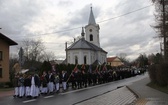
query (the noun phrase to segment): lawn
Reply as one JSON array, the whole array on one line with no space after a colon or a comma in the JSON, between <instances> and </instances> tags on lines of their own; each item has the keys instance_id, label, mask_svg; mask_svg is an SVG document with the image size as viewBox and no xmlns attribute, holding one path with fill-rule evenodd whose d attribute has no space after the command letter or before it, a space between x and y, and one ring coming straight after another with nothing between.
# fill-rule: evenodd
<instances>
[{"instance_id":1,"label":"lawn","mask_svg":"<svg viewBox=\"0 0 168 105\"><path fill-rule=\"evenodd\" d=\"M158 84L151 83L149 83L146 85L157 90L168 94L168 87L163 87L156 85Z\"/></svg>"},{"instance_id":2,"label":"lawn","mask_svg":"<svg viewBox=\"0 0 168 105\"><path fill-rule=\"evenodd\" d=\"M0 92L5 91L10 91L14 89L15 88L0 88Z\"/></svg>"}]
</instances>

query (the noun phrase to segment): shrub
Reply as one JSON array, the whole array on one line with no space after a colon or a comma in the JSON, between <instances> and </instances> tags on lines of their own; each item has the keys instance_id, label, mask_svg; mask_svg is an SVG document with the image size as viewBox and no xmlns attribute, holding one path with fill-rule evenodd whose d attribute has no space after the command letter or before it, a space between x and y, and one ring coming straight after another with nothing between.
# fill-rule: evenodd
<instances>
[{"instance_id":1,"label":"shrub","mask_svg":"<svg viewBox=\"0 0 168 105\"><path fill-rule=\"evenodd\" d=\"M159 64L155 64L150 66L149 69L149 75L152 83L154 83L160 86L168 86L168 63L166 62L162 62Z\"/></svg>"},{"instance_id":2,"label":"shrub","mask_svg":"<svg viewBox=\"0 0 168 105\"><path fill-rule=\"evenodd\" d=\"M158 65L154 64L150 66L149 67L148 71L149 75L150 78L152 83L156 83L157 82L156 75L156 66Z\"/></svg>"}]
</instances>

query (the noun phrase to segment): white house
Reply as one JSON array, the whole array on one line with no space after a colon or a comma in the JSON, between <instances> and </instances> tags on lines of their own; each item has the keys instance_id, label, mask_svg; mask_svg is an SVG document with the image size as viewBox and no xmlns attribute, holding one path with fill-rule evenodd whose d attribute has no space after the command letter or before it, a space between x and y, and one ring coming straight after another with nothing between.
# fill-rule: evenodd
<instances>
[{"instance_id":1,"label":"white house","mask_svg":"<svg viewBox=\"0 0 168 105\"><path fill-rule=\"evenodd\" d=\"M88 25L85 26L85 32L84 34L84 30L82 27L82 32L81 34L82 38L75 42L67 48L66 49L66 59L67 63L72 64L87 64L89 65L95 63L104 64L102 63L106 62L107 54L107 52L100 47L99 32L100 29L98 23L97 25L93 14L92 7L91 8L89 19ZM86 37L85 35L86 32Z\"/></svg>"}]
</instances>

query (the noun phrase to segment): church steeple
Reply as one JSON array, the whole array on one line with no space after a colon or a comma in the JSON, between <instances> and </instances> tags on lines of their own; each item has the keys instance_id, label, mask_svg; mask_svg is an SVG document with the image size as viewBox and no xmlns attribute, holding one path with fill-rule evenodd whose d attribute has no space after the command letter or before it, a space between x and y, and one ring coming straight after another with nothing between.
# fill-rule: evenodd
<instances>
[{"instance_id":1,"label":"church steeple","mask_svg":"<svg viewBox=\"0 0 168 105\"><path fill-rule=\"evenodd\" d=\"M82 30L81 34L82 38L84 38L84 34L85 35L83 27L82 26Z\"/></svg>"},{"instance_id":2,"label":"church steeple","mask_svg":"<svg viewBox=\"0 0 168 105\"><path fill-rule=\"evenodd\" d=\"M99 47L100 47L99 36L99 31L100 29L98 24L96 24L92 9L92 7L91 7L89 19L89 21L88 25L85 26L86 40L87 41Z\"/></svg>"},{"instance_id":3,"label":"church steeple","mask_svg":"<svg viewBox=\"0 0 168 105\"><path fill-rule=\"evenodd\" d=\"M92 7L91 5L90 17L89 15L89 20L88 24L96 25L95 19L93 14Z\"/></svg>"}]
</instances>

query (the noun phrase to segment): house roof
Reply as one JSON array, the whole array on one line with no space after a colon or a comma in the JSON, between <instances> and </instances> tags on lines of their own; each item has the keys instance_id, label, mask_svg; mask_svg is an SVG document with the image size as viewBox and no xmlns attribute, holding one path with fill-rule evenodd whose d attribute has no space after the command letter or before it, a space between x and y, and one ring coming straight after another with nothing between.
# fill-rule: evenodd
<instances>
[{"instance_id":1,"label":"house roof","mask_svg":"<svg viewBox=\"0 0 168 105\"><path fill-rule=\"evenodd\" d=\"M108 57L107 60L107 62L112 62L118 57Z\"/></svg>"},{"instance_id":2,"label":"house roof","mask_svg":"<svg viewBox=\"0 0 168 105\"><path fill-rule=\"evenodd\" d=\"M84 49L87 50L85 49L96 51L101 51L107 53L106 51L99 47L87 41L83 38L81 38L81 39L77 41L67 48L67 50L73 50L80 49Z\"/></svg>"},{"instance_id":3,"label":"house roof","mask_svg":"<svg viewBox=\"0 0 168 105\"><path fill-rule=\"evenodd\" d=\"M6 42L10 45L18 45L16 42L6 36L1 33L0 34L0 39L4 40Z\"/></svg>"}]
</instances>

